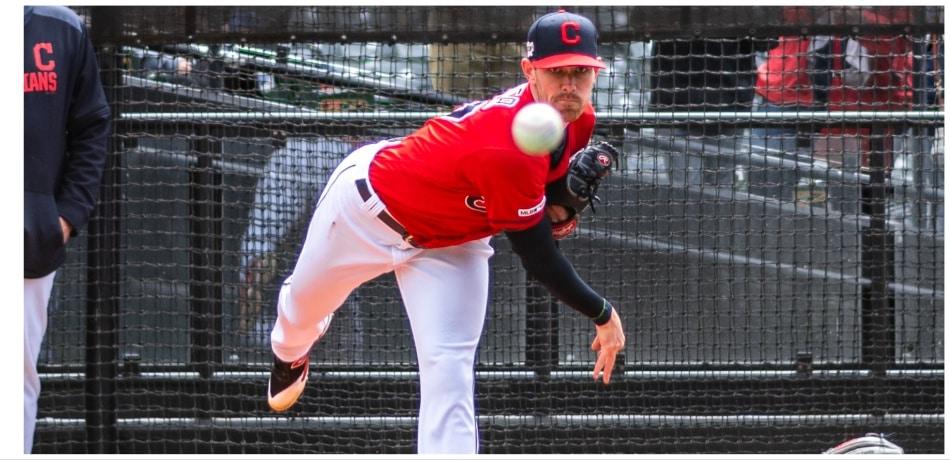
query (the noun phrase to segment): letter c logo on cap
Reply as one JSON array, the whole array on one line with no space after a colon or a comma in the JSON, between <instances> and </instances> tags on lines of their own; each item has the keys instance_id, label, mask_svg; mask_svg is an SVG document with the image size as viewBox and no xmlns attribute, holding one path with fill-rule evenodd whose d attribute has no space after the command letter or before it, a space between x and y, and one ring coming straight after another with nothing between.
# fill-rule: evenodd
<instances>
[{"instance_id":1,"label":"letter c logo on cap","mask_svg":"<svg viewBox=\"0 0 950 460\"><path fill-rule=\"evenodd\" d=\"M568 45L576 45L581 41L581 37L579 33L580 27L578 23L574 21L566 21L561 24L561 36L562 42Z\"/></svg>"}]
</instances>

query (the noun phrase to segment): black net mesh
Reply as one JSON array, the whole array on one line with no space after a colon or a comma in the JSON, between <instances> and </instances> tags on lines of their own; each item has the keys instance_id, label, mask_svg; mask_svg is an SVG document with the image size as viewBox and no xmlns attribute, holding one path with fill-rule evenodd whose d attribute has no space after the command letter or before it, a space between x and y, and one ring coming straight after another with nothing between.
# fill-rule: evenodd
<instances>
[{"instance_id":1,"label":"black net mesh","mask_svg":"<svg viewBox=\"0 0 950 460\"><path fill-rule=\"evenodd\" d=\"M593 102L599 114L595 140L607 140L622 150L621 169L600 188L602 201L561 246L585 280L623 311L628 345L612 384L592 383L591 323L557 302L527 277L504 237L495 238L489 313L478 354L477 391L482 453L817 453L864 432L884 432L909 453L941 453L944 445L943 9L939 7L614 7L577 8L600 26L600 53L608 67L598 75ZM414 453L418 388L412 340L395 281L387 275L358 289L339 310L329 333L312 352L312 383L300 402L287 415L268 412L265 396L277 289L294 265L316 198L339 161L358 145L410 133L429 117L519 83L524 32L547 7L77 7L92 29L116 120L98 212L58 273L40 365L42 385L35 453Z\"/></svg>"}]
</instances>

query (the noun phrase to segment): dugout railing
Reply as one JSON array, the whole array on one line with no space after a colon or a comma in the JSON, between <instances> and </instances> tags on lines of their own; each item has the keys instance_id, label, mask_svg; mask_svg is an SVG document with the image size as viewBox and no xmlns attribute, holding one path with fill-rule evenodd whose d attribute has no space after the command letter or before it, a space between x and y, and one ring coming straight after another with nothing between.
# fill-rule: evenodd
<instances>
[{"instance_id":1,"label":"dugout railing","mask_svg":"<svg viewBox=\"0 0 950 460\"><path fill-rule=\"evenodd\" d=\"M585 278L625 304L629 346L619 364L617 381L605 388L589 382L588 325L525 278L502 237L495 240L491 310L477 370L483 453L815 453L866 431L887 432L910 453L935 453L943 449L943 181L919 178L941 172L942 162L925 162L942 140L943 106L926 98L925 66L926 52L917 53L919 103L910 111L761 113L686 108L603 110L596 137L624 147L623 167L601 190L603 200L575 237L561 244ZM233 13L213 8L189 7L170 10L184 19L182 32L169 18L155 17L146 25L130 10L97 23L103 10L90 10L107 92L116 114L108 167L96 215L57 282L57 302L41 366L43 383L36 453L393 453L413 451L417 393L412 352L393 282L385 278L357 292L358 308L345 304L327 350L315 350L314 381L301 403L287 417L269 414L261 397L266 386L266 342L244 342L236 331L235 287L242 248L239 241L256 181L281 137L380 139L407 133L429 116L445 112L457 99L425 88L413 93L335 74L298 69L296 76L315 84L360 88L398 101L384 109L329 111L261 99L259 95L222 88L211 90L155 80L129 71L128 60L147 44L166 53L194 54L194 45L168 45L184 38L199 43L228 42L242 33L247 42L288 40L286 30L202 31L208 17ZM912 24L781 25L765 19L775 11L753 8L719 25L699 8L657 7L657 14L672 15L691 40L701 35L812 33L928 33L942 27L942 9L914 8ZM791 125L870 127L865 165L830 165L807 154L755 147L746 133L754 127ZM478 41L486 38L460 25L458 35L398 21L347 32L346 41L439 41ZM602 19L637 9L597 7L604 39L613 42L682 36L666 24L625 29ZM884 131L903 134L902 154L920 160L898 178ZM234 57L233 68L288 74L287 64ZM476 16L500 24L493 40L518 42L521 34L502 26L513 20L479 10ZM344 40L333 28L300 32L296 40ZM702 125L740 127L728 135L683 135ZM284 272L293 255L293 242L282 248ZM348 355L332 349L360 345L365 349ZM404 15L420 20L422 13L411 7ZM828 199L810 201L821 188ZM751 31L748 19L763 20Z\"/></svg>"}]
</instances>

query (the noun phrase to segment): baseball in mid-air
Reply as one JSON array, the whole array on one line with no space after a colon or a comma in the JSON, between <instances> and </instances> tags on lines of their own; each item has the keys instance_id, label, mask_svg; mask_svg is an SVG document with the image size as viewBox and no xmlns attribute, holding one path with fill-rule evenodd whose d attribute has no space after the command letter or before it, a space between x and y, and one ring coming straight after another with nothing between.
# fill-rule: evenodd
<instances>
[{"instance_id":1,"label":"baseball in mid-air","mask_svg":"<svg viewBox=\"0 0 950 460\"><path fill-rule=\"evenodd\" d=\"M564 135L565 124L560 113L551 105L544 103L530 103L522 108L515 116L512 126L512 134L516 145L526 154L533 156L540 156L547 155L560 144Z\"/></svg>"}]
</instances>

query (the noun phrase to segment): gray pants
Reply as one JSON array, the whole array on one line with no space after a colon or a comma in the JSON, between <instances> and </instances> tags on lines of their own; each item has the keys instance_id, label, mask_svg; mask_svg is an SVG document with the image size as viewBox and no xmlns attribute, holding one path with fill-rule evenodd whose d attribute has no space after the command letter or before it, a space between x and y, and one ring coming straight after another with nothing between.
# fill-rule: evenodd
<instances>
[{"instance_id":1,"label":"gray pants","mask_svg":"<svg viewBox=\"0 0 950 460\"><path fill-rule=\"evenodd\" d=\"M37 362L39 358L40 350L47 325L47 309L55 276L54 272L42 278L30 279L24 279L24 454L30 454L32 448L37 412L37 407L40 390L40 382L37 370Z\"/></svg>"}]
</instances>

